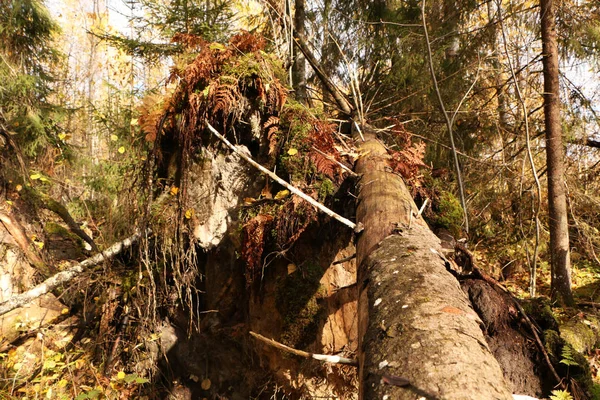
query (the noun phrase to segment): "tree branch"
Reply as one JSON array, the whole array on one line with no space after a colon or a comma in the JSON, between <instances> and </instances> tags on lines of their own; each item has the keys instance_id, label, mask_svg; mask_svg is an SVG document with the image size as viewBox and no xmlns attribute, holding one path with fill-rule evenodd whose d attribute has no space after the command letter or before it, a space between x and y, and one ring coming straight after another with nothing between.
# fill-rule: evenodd
<instances>
[{"instance_id":1,"label":"tree branch","mask_svg":"<svg viewBox=\"0 0 600 400\"><path fill-rule=\"evenodd\" d=\"M250 331L250 335L259 340L271 346L292 354L302 357L307 358L312 358L321 361L332 363L343 364L355 366L359 366L357 360L336 356L317 354L307 352L300 350L295 349L278 342L272 339L269 339L261 335L254 332Z\"/></svg>"},{"instance_id":2,"label":"tree branch","mask_svg":"<svg viewBox=\"0 0 600 400\"><path fill-rule=\"evenodd\" d=\"M354 113L354 109L341 91L331 80L328 75L324 72L316 58L308 46L305 37L298 32L294 30L294 41L312 67L318 77L329 92L330 92L341 111L351 117Z\"/></svg>"},{"instance_id":3,"label":"tree branch","mask_svg":"<svg viewBox=\"0 0 600 400\"><path fill-rule=\"evenodd\" d=\"M70 281L82 273L87 268L99 264L105 260L110 259L124 250L132 246L142 235L137 233L120 242L115 244L106 250L64 271L58 273L28 291L15 296L0 304L0 316L25 305L39 297L51 291L61 285Z\"/></svg>"},{"instance_id":4,"label":"tree branch","mask_svg":"<svg viewBox=\"0 0 600 400\"><path fill-rule=\"evenodd\" d=\"M48 266L41 258L34 249L33 245L27 236L21 224L10 215L1 211L0 212L0 221L22 250L30 264L45 277L47 277L58 271L55 268Z\"/></svg>"},{"instance_id":5,"label":"tree branch","mask_svg":"<svg viewBox=\"0 0 600 400\"><path fill-rule=\"evenodd\" d=\"M232 144L222 135L206 120L207 128L233 151L246 161L259 170L288 189L293 193L300 197L322 212L335 219L354 230L357 230L357 225L351 221L341 216L301 191L284 180L255 161L247 155L240 151L237 147Z\"/></svg>"}]
</instances>

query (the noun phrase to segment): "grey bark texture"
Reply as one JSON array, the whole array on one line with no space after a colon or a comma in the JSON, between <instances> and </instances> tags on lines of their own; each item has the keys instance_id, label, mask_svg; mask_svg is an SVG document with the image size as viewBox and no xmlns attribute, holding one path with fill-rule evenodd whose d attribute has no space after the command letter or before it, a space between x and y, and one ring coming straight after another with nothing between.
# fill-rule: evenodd
<instances>
[{"instance_id":1,"label":"grey bark texture","mask_svg":"<svg viewBox=\"0 0 600 400\"><path fill-rule=\"evenodd\" d=\"M551 266L551 290L553 299L569 305L573 304L573 297L571 289L571 271L566 192L564 179L565 167L560 111L559 82L559 69L554 0L541 0L541 27L543 51L544 101L544 108L546 135L546 155L547 161L549 224L550 236Z\"/></svg>"},{"instance_id":2,"label":"grey bark texture","mask_svg":"<svg viewBox=\"0 0 600 400\"><path fill-rule=\"evenodd\" d=\"M421 218L415 216L418 210L401 178L387 167L388 153L375 135L365 131L365 141L359 144L361 157L357 160L355 171L361 175L356 220L365 226L357 244L357 252L359 303L359 329L360 399L413 399L423 397L429 399L510 399L511 397L499 365L489 350L480 327L481 322L455 278L446 269L438 239Z\"/></svg>"}]
</instances>

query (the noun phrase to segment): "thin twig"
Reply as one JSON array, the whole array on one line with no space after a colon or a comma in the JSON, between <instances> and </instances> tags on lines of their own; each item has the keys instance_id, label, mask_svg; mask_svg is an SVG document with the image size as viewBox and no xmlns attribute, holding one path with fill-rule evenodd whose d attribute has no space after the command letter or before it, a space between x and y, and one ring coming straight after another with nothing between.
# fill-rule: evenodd
<instances>
[{"instance_id":1,"label":"thin twig","mask_svg":"<svg viewBox=\"0 0 600 400\"><path fill-rule=\"evenodd\" d=\"M302 357L307 358L312 358L321 361L332 363L349 365L354 366L358 366L358 360L343 357L319 354L310 353L305 351L295 349L278 342L272 339L269 339L261 335L254 332L250 331L250 335L259 340L271 346L292 354Z\"/></svg>"},{"instance_id":2,"label":"thin twig","mask_svg":"<svg viewBox=\"0 0 600 400\"><path fill-rule=\"evenodd\" d=\"M341 216L298 189L287 182L255 161L250 157L242 152L235 146L232 144L222 135L207 121L206 122L208 129L233 151L250 164L289 190L327 215L335 219L354 230L355 230L357 225L351 221Z\"/></svg>"},{"instance_id":3,"label":"thin twig","mask_svg":"<svg viewBox=\"0 0 600 400\"><path fill-rule=\"evenodd\" d=\"M530 289L530 296L535 298L536 292L537 261L540 239L540 222L539 217L541 206L541 185L537 173L531 149L530 140L530 133L527 107L518 82L512 62L508 52L506 34L503 20L501 14L501 0L497 0L497 11L503 39L503 45L511 75L515 86L517 97L522 108L525 126L527 155L535 182L537 191L537 201L534 210L535 227L536 231L535 236L535 244L531 266Z\"/></svg>"},{"instance_id":4,"label":"thin twig","mask_svg":"<svg viewBox=\"0 0 600 400\"><path fill-rule=\"evenodd\" d=\"M463 208L465 228L467 235L469 231L469 225L467 207L464 191L464 186L459 162L454 139L452 123L444 104L438 84L434 69L431 45L427 28L425 10L425 4L426 0L422 0L421 12L422 16L422 21L426 44L429 64L431 76L433 81L436 94L443 114L446 121L448 131L453 152L454 161L459 189L461 204Z\"/></svg>"}]
</instances>

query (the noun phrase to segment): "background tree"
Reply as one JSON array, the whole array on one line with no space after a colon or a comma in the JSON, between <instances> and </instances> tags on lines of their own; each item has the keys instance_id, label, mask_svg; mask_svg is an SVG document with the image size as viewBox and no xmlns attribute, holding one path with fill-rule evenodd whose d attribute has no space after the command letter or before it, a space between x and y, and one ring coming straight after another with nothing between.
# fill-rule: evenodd
<instances>
[{"instance_id":1,"label":"background tree","mask_svg":"<svg viewBox=\"0 0 600 400\"><path fill-rule=\"evenodd\" d=\"M560 111L561 106L560 99L558 50L557 41L555 5L553 0L541 0L541 28L543 48L544 98L544 108L546 135L546 144L548 184L548 198L551 260L552 268L552 297L568 304L573 304L573 298L571 290L571 270L567 204L565 186L565 178L564 148L562 135Z\"/></svg>"}]
</instances>

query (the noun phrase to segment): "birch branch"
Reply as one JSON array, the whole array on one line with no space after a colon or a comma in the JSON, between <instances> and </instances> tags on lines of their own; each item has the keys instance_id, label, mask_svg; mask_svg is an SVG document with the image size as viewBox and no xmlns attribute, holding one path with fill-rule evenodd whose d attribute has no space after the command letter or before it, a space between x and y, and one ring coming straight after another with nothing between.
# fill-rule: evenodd
<instances>
[{"instance_id":1,"label":"birch branch","mask_svg":"<svg viewBox=\"0 0 600 400\"><path fill-rule=\"evenodd\" d=\"M222 135L207 121L206 122L207 126L212 133L216 136L233 151L250 164L289 190L293 193L309 203L327 215L337 220L355 231L357 229L357 225L351 221L341 216L290 184L285 181L278 176L255 161L250 157L242 152Z\"/></svg>"},{"instance_id":2,"label":"birch branch","mask_svg":"<svg viewBox=\"0 0 600 400\"><path fill-rule=\"evenodd\" d=\"M25 305L39 297L51 291L61 285L70 281L85 271L85 269L99 264L105 260L110 259L124 250L132 246L142 235L137 233L130 237L110 247L106 250L93 256L66 270L58 273L26 292L14 296L8 300L0 304L0 316Z\"/></svg>"},{"instance_id":3,"label":"birch branch","mask_svg":"<svg viewBox=\"0 0 600 400\"><path fill-rule=\"evenodd\" d=\"M354 366L358 366L357 360L343 357L319 354L310 353L305 351L295 349L278 342L272 339L269 339L261 335L254 332L250 331L250 335L259 340L271 346L292 354L302 357L307 358L312 358L317 360L331 363L351 365Z\"/></svg>"}]
</instances>

